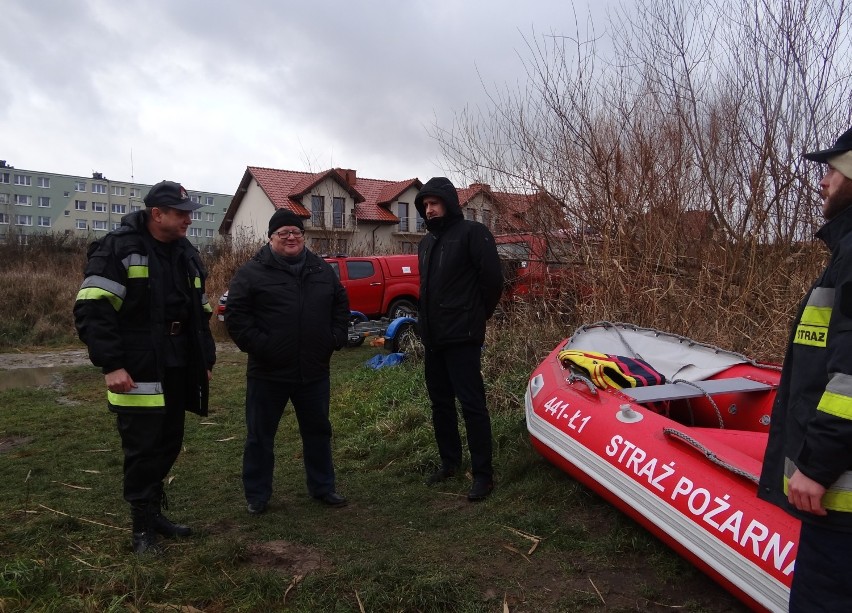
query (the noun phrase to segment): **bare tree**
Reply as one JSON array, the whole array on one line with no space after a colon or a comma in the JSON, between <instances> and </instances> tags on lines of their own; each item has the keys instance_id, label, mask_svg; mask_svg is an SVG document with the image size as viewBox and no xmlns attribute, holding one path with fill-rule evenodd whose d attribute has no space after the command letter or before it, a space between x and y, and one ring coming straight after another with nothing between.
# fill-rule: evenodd
<instances>
[{"instance_id":1,"label":"bare tree","mask_svg":"<svg viewBox=\"0 0 852 613\"><path fill-rule=\"evenodd\" d=\"M802 151L822 147L849 125L852 109L850 93L850 7L845 0L640 0L632 7L620 9L607 20L611 49L590 22L583 37L575 18L573 37L553 34L528 36L523 57L529 79L524 87L491 92L487 108L462 110L451 127L435 126L434 132L453 171L472 181L485 181L502 190L545 191L564 204L555 215L541 217L542 231L556 227L586 230L584 282L589 283L580 312L584 318L622 318L688 333L708 334L737 348L762 350L770 337L770 353L783 346L787 323L796 302L825 254L810 239L819 222L816 191L819 170L801 162Z\"/></svg>"}]
</instances>

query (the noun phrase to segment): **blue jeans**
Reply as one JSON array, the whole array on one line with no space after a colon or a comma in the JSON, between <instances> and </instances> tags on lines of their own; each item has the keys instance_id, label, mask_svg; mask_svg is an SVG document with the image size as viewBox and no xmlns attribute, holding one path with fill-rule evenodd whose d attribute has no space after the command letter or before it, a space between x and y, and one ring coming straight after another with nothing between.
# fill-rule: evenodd
<instances>
[{"instance_id":1,"label":"blue jeans","mask_svg":"<svg viewBox=\"0 0 852 613\"><path fill-rule=\"evenodd\" d=\"M292 401L301 434L307 488L310 496L319 497L335 490L335 475L332 461L331 446L332 429L329 419L330 383L328 378L309 383L283 383L248 377L245 408L247 432L243 461L243 483L246 500L251 503L268 502L271 496L274 464L274 441L280 420L288 401Z\"/></svg>"}]
</instances>

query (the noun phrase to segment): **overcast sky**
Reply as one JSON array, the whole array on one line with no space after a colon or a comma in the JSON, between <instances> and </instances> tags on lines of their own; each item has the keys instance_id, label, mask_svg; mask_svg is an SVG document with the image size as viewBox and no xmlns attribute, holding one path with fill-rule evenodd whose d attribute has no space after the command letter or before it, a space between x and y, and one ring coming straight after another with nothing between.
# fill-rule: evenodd
<instances>
[{"instance_id":1,"label":"overcast sky","mask_svg":"<svg viewBox=\"0 0 852 613\"><path fill-rule=\"evenodd\" d=\"M3 0L0 22L0 157L17 168L87 176L96 170L111 179L151 184L165 178L180 181L189 189L233 194L247 165L315 172L333 167L355 168L359 177L396 180L445 174L438 145L430 135L434 123L447 127L464 107L484 104L485 87L512 87L524 82L525 37L573 33L589 12L586 1L552 0L380 0L374 1L172 0Z\"/></svg>"}]
</instances>

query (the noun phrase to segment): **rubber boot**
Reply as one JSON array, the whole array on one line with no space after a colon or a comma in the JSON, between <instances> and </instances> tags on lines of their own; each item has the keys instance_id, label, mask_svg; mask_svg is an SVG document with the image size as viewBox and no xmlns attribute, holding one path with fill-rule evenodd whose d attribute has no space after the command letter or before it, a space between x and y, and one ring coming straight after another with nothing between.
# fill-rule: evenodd
<instances>
[{"instance_id":1,"label":"rubber boot","mask_svg":"<svg viewBox=\"0 0 852 613\"><path fill-rule=\"evenodd\" d=\"M152 518L150 505L146 503L135 503L131 505L131 516L133 528L132 539L132 546L133 550L136 555L156 555L161 554L162 550L157 540L157 536L152 524Z\"/></svg>"},{"instance_id":2,"label":"rubber boot","mask_svg":"<svg viewBox=\"0 0 852 613\"><path fill-rule=\"evenodd\" d=\"M178 537L189 537L192 533L191 528L185 525L174 523L162 513L162 510L168 508L168 504L165 492L161 483L155 492L151 502L152 516L151 520L154 530L160 535L171 538Z\"/></svg>"}]
</instances>

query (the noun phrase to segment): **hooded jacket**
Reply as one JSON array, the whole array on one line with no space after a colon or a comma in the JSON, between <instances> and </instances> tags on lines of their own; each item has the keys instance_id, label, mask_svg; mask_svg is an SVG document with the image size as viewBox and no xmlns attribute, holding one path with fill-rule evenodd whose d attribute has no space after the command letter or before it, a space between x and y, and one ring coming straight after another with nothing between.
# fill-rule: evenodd
<instances>
[{"instance_id":1,"label":"hooded jacket","mask_svg":"<svg viewBox=\"0 0 852 613\"><path fill-rule=\"evenodd\" d=\"M304 265L298 277L277 261L267 243L245 264L238 270L230 283L225 320L227 330L239 348L248 354L247 376L267 380L294 383L306 383L320 380L330 375L329 363L333 351L344 346L347 338L349 317L349 304L346 292L331 266L321 258L306 249Z\"/></svg>"},{"instance_id":2,"label":"hooded jacket","mask_svg":"<svg viewBox=\"0 0 852 613\"><path fill-rule=\"evenodd\" d=\"M415 198L415 206L429 231L419 243L418 251L420 278L419 326L424 347L435 348L463 344L483 345L486 322L493 314L499 301L503 286L502 269L493 236L486 226L481 223L464 219L455 186L445 177L435 177L426 183ZM443 217L426 219L423 201L426 196L438 197L444 204L447 211Z\"/></svg>"},{"instance_id":3,"label":"hooded jacket","mask_svg":"<svg viewBox=\"0 0 852 613\"><path fill-rule=\"evenodd\" d=\"M163 270L154 252L156 243L147 229L147 211L143 210L123 216L120 227L90 245L83 281L74 305L75 323L80 339L87 345L91 362L105 373L124 368L138 386L127 394L108 392L108 408L118 413L156 413L165 411L165 401L162 389L165 365L166 337L164 275L172 273ZM212 310L205 292L207 273L194 246L184 237L175 243L182 266L187 274L187 291L190 297L189 328L189 372L192 386L197 388L198 394L187 394L188 410L203 415L207 414L208 386L207 372L215 364L215 345L208 325Z\"/></svg>"},{"instance_id":4,"label":"hooded jacket","mask_svg":"<svg viewBox=\"0 0 852 613\"><path fill-rule=\"evenodd\" d=\"M852 206L828 222L816 234L831 250L830 261L801 304L792 329L771 419L770 431L758 493L759 497L774 503L804 521L822 524L842 531L852 531ZM805 475L828 488L822 502L829 514L824 517L799 511L787 502L787 482L797 468Z\"/></svg>"}]
</instances>

